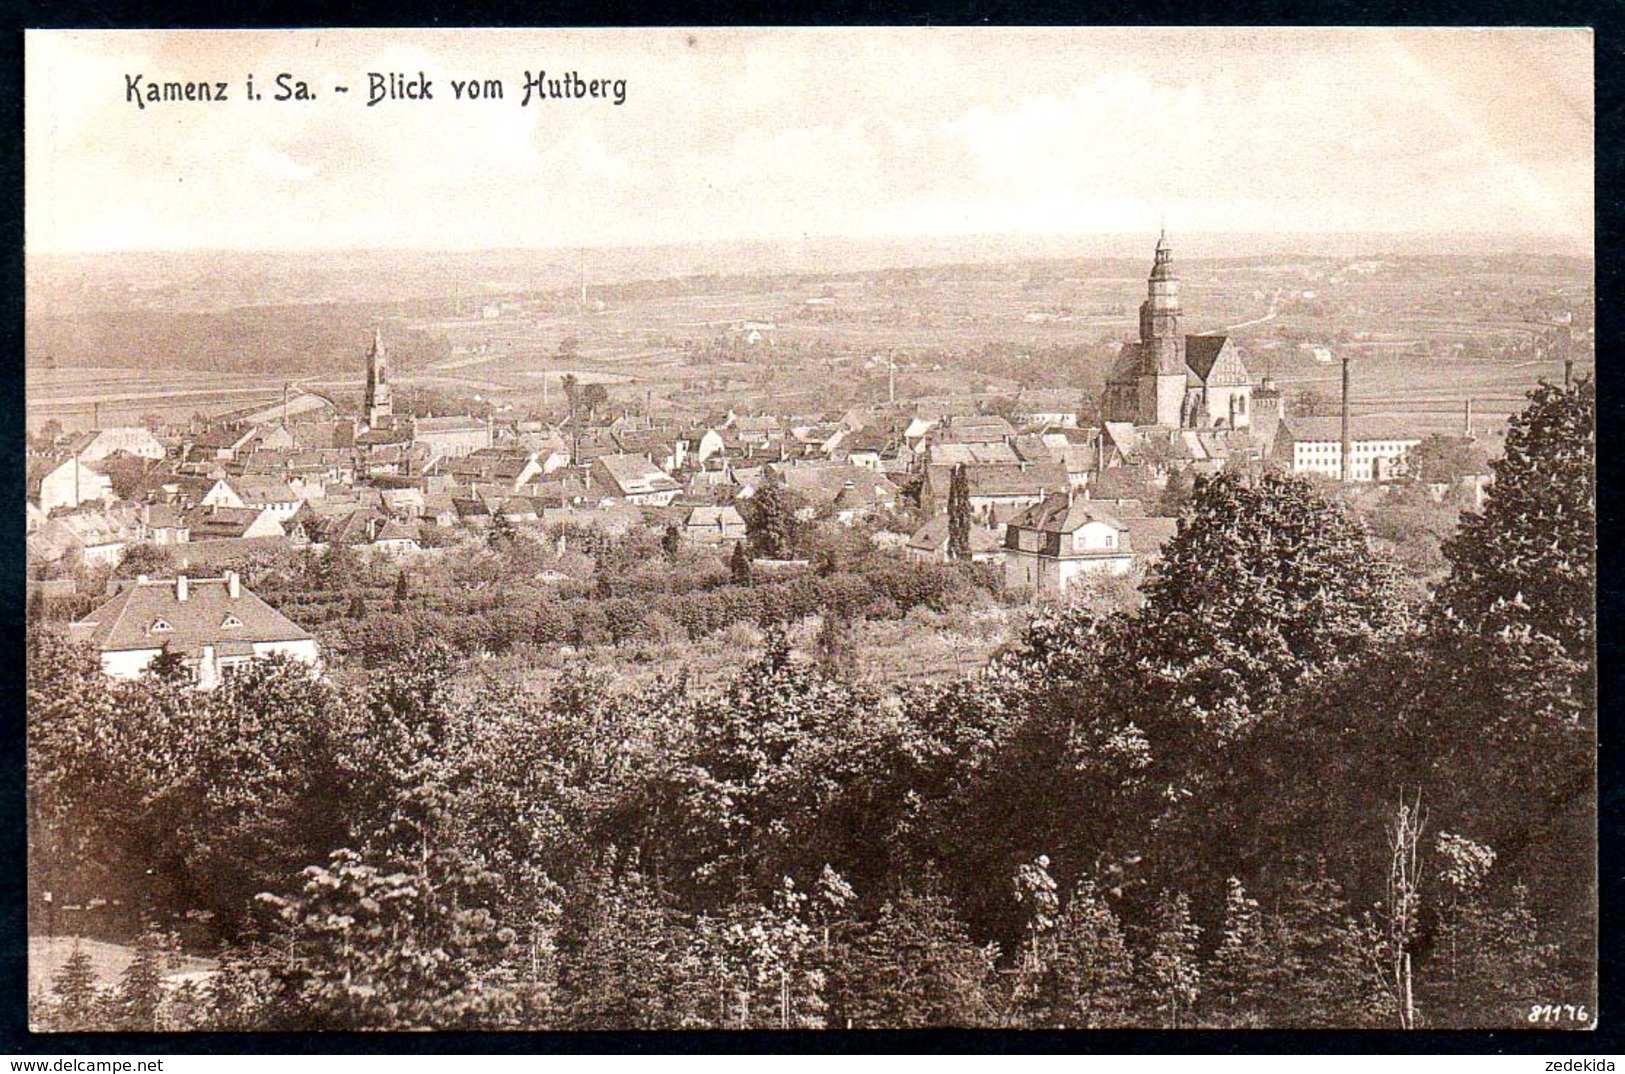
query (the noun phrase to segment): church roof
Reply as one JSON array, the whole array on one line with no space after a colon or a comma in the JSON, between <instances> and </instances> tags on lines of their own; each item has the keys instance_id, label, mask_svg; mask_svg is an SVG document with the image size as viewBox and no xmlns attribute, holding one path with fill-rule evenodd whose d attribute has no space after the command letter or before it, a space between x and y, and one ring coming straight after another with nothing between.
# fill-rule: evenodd
<instances>
[{"instance_id":1,"label":"church roof","mask_svg":"<svg viewBox=\"0 0 1625 1074\"><path fill-rule=\"evenodd\" d=\"M1218 335L1186 335L1186 363L1203 381L1207 379L1224 346L1228 340L1228 336Z\"/></svg>"}]
</instances>

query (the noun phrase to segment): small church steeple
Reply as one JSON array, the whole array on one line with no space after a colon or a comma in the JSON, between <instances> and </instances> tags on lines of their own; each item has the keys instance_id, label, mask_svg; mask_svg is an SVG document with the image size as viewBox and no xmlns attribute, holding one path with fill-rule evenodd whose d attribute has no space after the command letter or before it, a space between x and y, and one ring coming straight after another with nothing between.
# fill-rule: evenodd
<instances>
[{"instance_id":1,"label":"small church steeple","mask_svg":"<svg viewBox=\"0 0 1625 1074\"><path fill-rule=\"evenodd\" d=\"M373 340L367 355L367 372L364 403L364 416L369 427L378 428L392 421L392 408L391 389L388 379L388 368L387 351L381 335L381 324L375 328Z\"/></svg>"}]
</instances>

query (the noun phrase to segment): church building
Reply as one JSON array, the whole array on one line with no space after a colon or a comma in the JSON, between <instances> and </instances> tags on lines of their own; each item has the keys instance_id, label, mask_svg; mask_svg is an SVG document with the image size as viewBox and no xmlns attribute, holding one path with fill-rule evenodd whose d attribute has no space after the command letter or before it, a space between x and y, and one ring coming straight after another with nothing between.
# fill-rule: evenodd
<instances>
[{"instance_id":1,"label":"church building","mask_svg":"<svg viewBox=\"0 0 1625 1074\"><path fill-rule=\"evenodd\" d=\"M1251 427L1252 382L1234 343L1223 335L1186 335L1181 332L1179 284L1165 234L1159 237L1145 301L1140 306L1139 342L1126 343L1107 378L1104 403L1104 420L1143 426L1192 429L1245 429Z\"/></svg>"}]
</instances>

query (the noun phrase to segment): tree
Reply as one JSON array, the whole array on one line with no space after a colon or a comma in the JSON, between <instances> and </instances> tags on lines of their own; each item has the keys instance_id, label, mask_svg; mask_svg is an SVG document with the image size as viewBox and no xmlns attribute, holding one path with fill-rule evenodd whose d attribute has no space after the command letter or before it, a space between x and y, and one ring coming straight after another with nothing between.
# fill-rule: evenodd
<instances>
[{"instance_id":1,"label":"tree","mask_svg":"<svg viewBox=\"0 0 1625 1074\"><path fill-rule=\"evenodd\" d=\"M352 620L361 620L367 618L367 604L364 595L360 593L353 593L350 599L345 617Z\"/></svg>"},{"instance_id":2,"label":"tree","mask_svg":"<svg viewBox=\"0 0 1625 1074\"><path fill-rule=\"evenodd\" d=\"M1438 607L1466 630L1477 634L1524 630L1555 639L1570 657L1589 666L1594 665L1596 564L1595 385L1589 377L1565 387L1543 384L1530 393L1531 404L1512 420L1504 456L1493 464L1494 480L1484 511L1464 513L1456 536L1443 545L1452 572L1438 593Z\"/></svg>"},{"instance_id":3,"label":"tree","mask_svg":"<svg viewBox=\"0 0 1625 1074\"><path fill-rule=\"evenodd\" d=\"M661 541L661 550L668 560L676 559L681 550L682 544L681 532L676 522L667 524L662 534Z\"/></svg>"},{"instance_id":4,"label":"tree","mask_svg":"<svg viewBox=\"0 0 1625 1074\"><path fill-rule=\"evenodd\" d=\"M1045 1023L1058 1028L1106 1028L1131 1026L1135 1019L1133 962L1118 919L1092 881L1086 880L1079 885L1056 922L1052 954L1042 993Z\"/></svg>"},{"instance_id":5,"label":"tree","mask_svg":"<svg viewBox=\"0 0 1625 1074\"><path fill-rule=\"evenodd\" d=\"M770 559L788 559L792 553L795 531L795 521L788 488L780 477L771 477L760 485L746 506L747 538L755 554Z\"/></svg>"},{"instance_id":6,"label":"tree","mask_svg":"<svg viewBox=\"0 0 1625 1074\"><path fill-rule=\"evenodd\" d=\"M1254 478L1232 472L1200 479L1177 534L1164 547L1162 559L1143 587L1147 601L1128 645L1154 698L1151 709L1167 719L1182 713L1222 742L1244 729L1305 675L1356 655L1405 622L1393 569L1370 552L1363 526L1354 515L1322 496L1302 478L1270 473Z\"/></svg>"},{"instance_id":7,"label":"tree","mask_svg":"<svg viewBox=\"0 0 1625 1074\"><path fill-rule=\"evenodd\" d=\"M854 645L852 620L849 612L839 602L832 602L824 608L816 645L817 654L819 663L826 673L839 678L851 678L857 670L858 660Z\"/></svg>"},{"instance_id":8,"label":"tree","mask_svg":"<svg viewBox=\"0 0 1625 1074\"><path fill-rule=\"evenodd\" d=\"M1221 939L1209 963L1205 976L1205 1024L1226 1028L1264 1028L1269 1026L1273 1003L1279 998L1271 975L1276 961L1258 902L1250 897L1238 879L1230 877L1227 884Z\"/></svg>"},{"instance_id":9,"label":"tree","mask_svg":"<svg viewBox=\"0 0 1625 1074\"><path fill-rule=\"evenodd\" d=\"M1331 407L1325 395L1317 389L1305 387L1299 390L1292 396L1290 406L1290 416L1307 417L1323 416L1331 412Z\"/></svg>"},{"instance_id":10,"label":"tree","mask_svg":"<svg viewBox=\"0 0 1625 1074\"><path fill-rule=\"evenodd\" d=\"M1413 480L1431 484L1453 484L1469 477L1485 474L1489 469L1487 456L1471 437L1451 437L1431 433L1408 452L1407 460Z\"/></svg>"},{"instance_id":11,"label":"tree","mask_svg":"<svg viewBox=\"0 0 1625 1074\"><path fill-rule=\"evenodd\" d=\"M489 1027L500 1022L501 1003L507 998L488 974L515 938L513 930L499 925L488 908L489 888L498 879L476 865L427 844L416 862L385 855L375 863L350 850L334 851L328 865L307 867L301 890L285 897L259 896L277 911L283 935L272 945L284 955L274 969L287 1024L277 1028L324 1029L443 1029Z\"/></svg>"},{"instance_id":12,"label":"tree","mask_svg":"<svg viewBox=\"0 0 1625 1074\"><path fill-rule=\"evenodd\" d=\"M1159 897L1153 911L1148 950L1142 964L1142 991L1148 1001L1144 1009L1155 1017L1159 1028L1180 1028L1192 1024L1193 1009L1198 998L1201 979L1196 953L1196 945L1201 929L1190 920L1189 899L1182 893L1176 894L1164 891Z\"/></svg>"},{"instance_id":13,"label":"tree","mask_svg":"<svg viewBox=\"0 0 1625 1074\"><path fill-rule=\"evenodd\" d=\"M736 585L750 585L752 580L752 558L746 548L745 542L736 542L729 560L730 579Z\"/></svg>"},{"instance_id":14,"label":"tree","mask_svg":"<svg viewBox=\"0 0 1625 1074\"><path fill-rule=\"evenodd\" d=\"M158 1029L158 1011L162 996L162 938L149 928L137 940L134 958L122 973L118 984L110 998L115 1020L114 1029L137 1032L151 1032Z\"/></svg>"},{"instance_id":15,"label":"tree","mask_svg":"<svg viewBox=\"0 0 1625 1074\"><path fill-rule=\"evenodd\" d=\"M401 570L397 574L393 592L392 610L397 613L402 612L409 594L409 582L405 571Z\"/></svg>"},{"instance_id":16,"label":"tree","mask_svg":"<svg viewBox=\"0 0 1625 1074\"><path fill-rule=\"evenodd\" d=\"M955 465L951 473L947 504L948 518L948 555L951 560L967 561L971 558L970 537L971 519L968 472L964 463Z\"/></svg>"},{"instance_id":17,"label":"tree","mask_svg":"<svg viewBox=\"0 0 1625 1074\"><path fill-rule=\"evenodd\" d=\"M181 683L190 681L192 676L183 654L170 648L170 643L166 640L158 653L148 664L145 670L148 675L167 683Z\"/></svg>"},{"instance_id":18,"label":"tree","mask_svg":"<svg viewBox=\"0 0 1625 1074\"><path fill-rule=\"evenodd\" d=\"M561 387L566 398L569 414L573 418L577 411L579 404L578 397L580 385L578 379L574 373L565 373L561 379Z\"/></svg>"},{"instance_id":19,"label":"tree","mask_svg":"<svg viewBox=\"0 0 1625 1074\"><path fill-rule=\"evenodd\" d=\"M90 956L82 948L76 937L69 957L53 977L51 990L58 1001L51 1020L54 1028L63 1031L84 1031L98 1028L94 1023L98 997L95 974Z\"/></svg>"},{"instance_id":20,"label":"tree","mask_svg":"<svg viewBox=\"0 0 1625 1074\"><path fill-rule=\"evenodd\" d=\"M512 549L518 538L518 533L512 521L499 509L491 514L485 537L487 546L498 552L504 552Z\"/></svg>"},{"instance_id":21,"label":"tree","mask_svg":"<svg viewBox=\"0 0 1625 1074\"><path fill-rule=\"evenodd\" d=\"M156 577L168 574L174 569L172 550L168 547L144 543L135 543L127 547L114 573L117 578L133 578L143 574Z\"/></svg>"},{"instance_id":22,"label":"tree","mask_svg":"<svg viewBox=\"0 0 1625 1074\"><path fill-rule=\"evenodd\" d=\"M581 406L585 408L591 417L596 417L598 411L607 406L610 400L608 389L603 383L595 381L582 386L579 392Z\"/></svg>"},{"instance_id":23,"label":"tree","mask_svg":"<svg viewBox=\"0 0 1625 1074\"><path fill-rule=\"evenodd\" d=\"M837 1025L855 1028L977 1027L994 1024L995 1012L992 1000L994 969L991 951L974 945L946 896L905 891L882 905L877 919L837 952L835 985Z\"/></svg>"}]
</instances>

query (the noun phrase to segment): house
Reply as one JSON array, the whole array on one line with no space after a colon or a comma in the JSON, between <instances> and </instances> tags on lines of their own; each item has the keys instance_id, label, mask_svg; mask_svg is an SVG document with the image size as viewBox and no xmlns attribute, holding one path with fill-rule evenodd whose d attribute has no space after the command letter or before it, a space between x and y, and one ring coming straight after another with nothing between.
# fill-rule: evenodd
<instances>
[{"instance_id":1,"label":"house","mask_svg":"<svg viewBox=\"0 0 1625 1074\"><path fill-rule=\"evenodd\" d=\"M102 670L113 679L137 679L164 650L180 655L199 688L212 688L239 667L255 659L280 654L316 667L320 661L317 643L311 635L242 586L236 573L228 570L219 578L148 579L145 575L70 627L70 638L94 644L100 654Z\"/></svg>"},{"instance_id":2,"label":"house","mask_svg":"<svg viewBox=\"0 0 1625 1074\"><path fill-rule=\"evenodd\" d=\"M925 562L949 562L949 521L946 515L939 515L929 521L910 538L905 548L911 558ZM1004 558L1004 527L973 522L969 528L969 548L973 562L1001 562Z\"/></svg>"},{"instance_id":3,"label":"house","mask_svg":"<svg viewBox=\"0 0 1625 1074\"><path fill-rule=\"evenodd\" d=\"M1092 574L1116 575L1128 572L1135 563L1128 526L1085 498L1070 492L1056 492L1010 520L1005 535L1006 586L1011 589L1028 589L1039 595L1062 596L1081 579Z\"/></svg>"},{"instance_id":4,"label":"house","mask_svg":"<svg viewBox=\"0 0 1625 1074\"><path fill-rule=\"evenodd\" d=\"M176 508L166 504L142 504L141 520L146 539L156 545L165 546L190 542L190 529Z\"/></svg>"},{"instance_id":5,"label":"house","mask_svg":"<svg viewBox=\"0 0 1625 1074\"><path fill-rule=\"evenodd\" d=\"M72 438L62 448L63 453L77 458L82 462L94 462L121 452L135 457L161 461L167 454L165 447L150 430L142 426L110 427L84 433Z\"/></svg>"},{"instance_id":6,"label":"house","mask_svg":"<svg viewBox=\"0 0 1625 1074\"><path fill-rule=\"evenodd\" d=\"M30 547L37 557L49 563L63 558L77 559L90 566L115 566L121 559L127 546L134 537L132 533L101 512L87 511L60 515L47 521L36 534L29 536Z\"/></svg>"},{"instance_id":7,"label":"house","mask_svg":"<svg viewBox=\"0 0 1625 1074\"><path fill-rule=\"evenodd\" d=\"M590 472L593 490L604 494L616 496L632 504L663 507L671 504L682 490L682 486L645 456L622 454L600 456L592 464Z\"/></svg>"},{"instance_id":8,"label":"house","mask_svg":"<svg viewBox=\"0 0 1625 1074\"><path fill-rule=\"evenodd\" d=\"M372 547L391 555L404 554L419 551L420 547L416 525L392 519L380 526L372 540Z\"/></svg>"},{"instance_id":9,"label":"house","mask_svg":"<svg viewBox=\"0 0 1625 1074\"><path fill-rule=\"evenodd\" d=\"M229 461L250 450L261 432L257 425L223 425L205 430L193 438L187 457L198 460Z\"/></svg>"},{"instance_id":10,"label":"house","mask_svg":"<svg viewBox=\"0 0 1625 1074\"><path fill-rule=\"evenodd\" d=\"M1408 454L1423 438L1400 422L1376 417L1351 417L1350 422L1350 480L1358 482L1382 482L1409 476ZM1319 474L1334 478L1342 477L1342 419L1338 417L1289 417L1281 419L1275 438L1272 454L1273 461L1297 474Z\"/></svg>"},{"instance_id":11,"label":"house","mask_svg":"<svg viewBox=\"0 0 1625 1074\"><path fill-rule=\"evenodd\" d=\"M715 545L728 544L745 539L747 528L745 519L732 504L719 505L704 505L691 508L683 518L681 531L684 538L695 543Z\"/></svg>"},{"instance_id":12,"label":"house","mask_svg":"<svg viewBox=\"0 0 1625 1074\"><path fill-rule=\"evenodd\" d=\"M285 529L281 521L269 508L225 507L201 506L184 511L181 516L184 524L188 528L190 542L285 536Z\"/></svg>"},{"instance_id":13,"label":"house","mask_svg":"<svg viewBox=\"0 0 1625 1074\"><path fill-rule=\"evenodd\" d=\"M465 455L441 459L435 468L439 472L449 474L460 484L478 482L501 485L512 492L535 480L548 471L536 453L486 448Z\"/></svg>"},{"instance_id":14,"label":"house","mask_svg":"<svg viewBox=\"0 0 1625 1074\"><path fill-rule=\"evenodd\" d=\"M1017 399L1017 406L1031 425L1044 426L1076 427L1079 423L1080 413L1078 392L1061 390L1035 390L1022 392Z\"/></svg>"},{"instance_id":15,"label":"house","mask_svg":"<svg viewBox=\"0 0 1625 1074\"><path fill-rule=\"evenodd\" d=\"M785 431L779 419L771 415L736 417L732 423L732 430L740 442L760 445L785 438Z\"/></svg>"},{"instance_id":16,"label":"house","mask_svg":"<svg viewBox=\"0 0 1625 1074\"><path fill-rule=\"evenodd\" d=\"M413 444L427 447L433 457L458 456L493 446L494 430L489 422L470 416L466 417L428 417L411 419L410 438Z\"/></svg>"},{"instance_id":17,"label":"house","mask_svg":"<svg viewBox=\"0 0 1625 1074\"><path fill-rule=\"evenodd\" d=\"M357 546L373 544L376 535L386 523L386 517L372 506L358 506L345 513L316 518L311 526L310 537L314 543L330 546L342 545Z\"/></svg>"},{"instance_id":18,"label":"house","mask_svg":"<svg viewBox=\"0 0 1625 1074\"><path fill-rule=\"evenodd\" d=\"M785 465L777 464L767 467L785 482L787 488L805 503L808 515L828 514L845 523L897 506L898 490L884 474L853 465L821 462L814 464Z\"/></svg>"},{"instance_id":19,"label":"house","mask_svg":"<svg viewBox=\"0 0 1625 1074\"><path fill-rule=\"evenodd\" d=\"M1070 480L1065 467L1058 462L1010 465L971 465L966 467L970 505L974 516L983 520L991 518L996 510L1021 509L1038 504L1048 494L1070 488ZM921 509L928 516L945 509L953 468L948 466L928 466L920 494Z\"/></svg>"},{"instance_id":20,"label":"house","mask_svg":"<svg viewBox=\"0 0 1625 1074\"><path fill-rule=\"evenodd\" d=\"M63 459L49 458L29 459L26 470L27 496L48 514L58 508L77 508L84 504L97 501L110 503L117 499L108 476L73 457Z\"/></svg>"},{"instance_id":21,"label":"house","mask_svg":"<svg viewBox=\"0 0 1625 1074\"><path fill-rule=\"evenodd\" d=\"M201 505L209 507L247 508L269 511L279 521L291 518L298 510L303 500L286 482L274 478L251 476L234 476L218 480L202 498Z\"/></svg>"},{"instance_id":22,"label":"house","mask_svg":"<svg viewBox=\"0 0 1625 1074\"><path fill-rule=\"evenodd\" d=\"M928 466L979 465L1016 465L1023 461L1012 445L1001 440L986 442L941 442L930 445L925 452Z\"/></svg>"}]
</instances>

